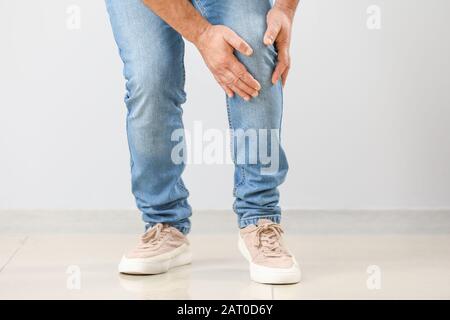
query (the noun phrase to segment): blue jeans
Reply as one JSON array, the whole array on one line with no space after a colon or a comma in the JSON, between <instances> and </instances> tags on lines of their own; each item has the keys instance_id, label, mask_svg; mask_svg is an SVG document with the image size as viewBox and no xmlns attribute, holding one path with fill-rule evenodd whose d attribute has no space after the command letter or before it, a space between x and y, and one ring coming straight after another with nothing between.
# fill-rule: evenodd
<instances>
[{"instance_id":1,"label":"blue jeans","mask_svg":"<svg viewBox=\"0 0 450 320\"><path fill-rule=\"evenodd\" d=\"M131 160L132 191L147 228L159 222L170 224L186 234L190 231L191 208L187 201L189 193L181 177L186 163L175 163L172 158L172 151L179 141L173 141L172 133L183 128L181 105L185 102L184 42L182 36L144 5L141 0L106 0L107 7L114 35L124 66L124 76L126 80L127 134ZM228 26L250 44L254 51L251 57L235 54L262 86L259 96L247 102L236 95L226 99L230 129L232 133L232 157L235 166L234 183L234 210L237 214L239 227L255 224L261 217L280 223L279 192L277 188L284 180L288 169L288 163L279 142L279 134L282 116L282 87L280 82L272 85L271 76L276 64L277 54L273 46L266 47L262 40L266 29L266 15L272 5L270 0L192 0L193 5L210 23ZM268 173L261 172L268 165L260 160L250 161L248 154L258 149L261 144L248 142L245 133L252 131L257 132L275 132L273 139L258 135L257 140L268 144L267 151L277 155L276 169ZM238 143L234 129L244 131L244 143Z\"/></svg>"}]
</instances>

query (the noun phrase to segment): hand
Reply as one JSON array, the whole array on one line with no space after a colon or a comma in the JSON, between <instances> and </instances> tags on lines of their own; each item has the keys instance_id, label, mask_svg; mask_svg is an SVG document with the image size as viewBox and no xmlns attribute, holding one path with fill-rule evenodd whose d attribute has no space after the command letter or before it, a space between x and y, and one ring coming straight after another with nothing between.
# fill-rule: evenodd
<instances>
[{"instance_id":1,"label":"hand","mask_svg":"<svg viewBox=\"0 0 450 320\"><path fill-rule=\"evenodd\" d=\"M276 5L268 12L266 20L267 20L267 30L264 36L264 45L270 45L275 44L278 54L278 60L277 65L272 76L272 83L275 84L281 77L283 86L286 84L291 62L289 53L291 36L292 23L294 15L294 11L285 7L278 6Z\"/></svg>"},{"instance_id":2,"label":"hand","mask_svg":"<svg viewBox=\"0 0 450 320\"><path fill-rule=\"evenodd\" d=\"M234 54L234 49L247 56L252 55L253 51L251 47L231 29L222 25L209 25L199 36L194 43L199 50L208 67L213 74L216 80L230 98L236 93L248 102L252 97L256 97L259 93L261 86L257 80L255 80L242 63L240 63Z\"/></svg>"}]
</instances>

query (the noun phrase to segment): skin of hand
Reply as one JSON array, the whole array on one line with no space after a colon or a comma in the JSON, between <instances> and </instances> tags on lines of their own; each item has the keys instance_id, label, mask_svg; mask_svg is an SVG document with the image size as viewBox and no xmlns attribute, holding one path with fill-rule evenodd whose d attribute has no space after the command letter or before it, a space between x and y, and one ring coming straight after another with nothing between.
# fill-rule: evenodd
<instances>
[{"instance_id":1,"label":"skin of hand","mask_svg":"<svg viewBox=\"0 0 450 320\"><path fill-rule=\"evenodd\" d=\"M143 0L144 4L187 39L197 47L211 72L230 98L236 93L247 101L258 95L261 86L238 60L234 54L234 49L245 55L250 56L253 51L247 43L228 27L221 25L212 25L197 12L189 0ZM285 84L290 65L289 50L292 21L299 0L277 0L275 6L268 12L267 21L268 28L264 37L264 43L268 45L275 44L278 51L278 62L271 81L275 84L280 77Z\"/></svg>"},{"instance_id":2,"label":"skin of hand","mask_svg":"<svg viewBox=\"0 0 450 320\"><path fill-rule=\"evenodd\" d=\"M143 0L144 4L148 6L151 10L181 34L185 38L196 46L200 52L205 62L217 81L225 91L229 97L233 97L235 93L247 101L258 95L261 86L238 60L234 54L234 49L248 56L252 54L253 51L247 43L228 27L221 25L212 25L203 17L194 8L190 1L186 0Z\"/></svg>"},{"instance_id":3,"label":"skin of hand","mask_svg":"<svg viewBox=\"0 0 450 320\"><path fill-rule=\"evenodd\" d=\"M298 3L298 0L286 0L284 1L277 1L272 9L267 13L267 29L263 40L265 45L270 45L274 44L278 53L278 61L272 77L272 83L276 83L281 78L283 86L285 86L291 64L290 53L289 54L291 37L292 25L296 7Z\"/></svg>"},{"instance_id":4,"label":"skin of hand","mask_svg":"<svg viewBox=\"0 0 450 320\"><path fill-rule=\"evenodd\" d=\"M248 72L243 64L238 60L234 54L234 49L247 56L251 56L253 52L252 48L247 43L228 27L221 25L209 25L201 35L197 39L194 43L200 52L203 58L214 77L219 84L224 90L229 97L233 97L234 93L236 93L248 102L253 97L258 96L261 86L257 80Z\"/></svg>"}]
</instances>

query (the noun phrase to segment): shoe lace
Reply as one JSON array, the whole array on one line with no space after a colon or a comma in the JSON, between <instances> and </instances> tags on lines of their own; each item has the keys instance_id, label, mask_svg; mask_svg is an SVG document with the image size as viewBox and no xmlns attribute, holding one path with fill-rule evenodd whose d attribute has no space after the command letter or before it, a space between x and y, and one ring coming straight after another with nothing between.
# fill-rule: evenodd
<instances>
[{"instance_id":1,"label":"shoe lace","mask_svg":"<svg viewBox=\"0 0 450 320\"><path fill-rule=\"evenodd\" d=\"M280 225L273 223L259 225L255 230L256 234L256 242L255 244L259 249L260 247L262 252L265 256L278 257L286 255L286 252L283 247L280 240L283 233L283 231Z\"/></svg>"},{"instance_id":2,"label":"shoe lace","mask_svg":"<svg viewBox=\"0 0 450 320\"><path fill-rule=\"evenodd\" d=\"M141 239L142 239L142 245L144 248L148 248L156 246L158 246L162 241L170 232L170 228L167 226L160 223L158 223L144 234Z\"/></svg>"}]
</instances>

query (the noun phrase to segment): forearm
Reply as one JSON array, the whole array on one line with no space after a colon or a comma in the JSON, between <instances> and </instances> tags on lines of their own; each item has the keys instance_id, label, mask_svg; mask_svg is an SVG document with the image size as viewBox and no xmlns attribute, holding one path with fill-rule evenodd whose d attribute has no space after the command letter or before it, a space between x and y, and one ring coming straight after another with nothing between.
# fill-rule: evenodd
<instances>
[{"instance_id":1,"label":"forearm","mask_svg":"<svg viewBox=\"0 0 450 320\"><path fill-rule=\"evenodd\" d=\"M143 3L151 9L156 14L188 40L195 43L200 35L208 28L209 22L200 15L190 2L189 0L143 0Z\"/></svg>"},{"instance_id":2,"label":"forearm","mask_svg":"<svg viewBox=\"0 0 450 320\"><path fill-rule=\"evenodd\" d=\"M298 6L299 2L299 0L276 0L275 5L277 7L279 7L285 10L293 17Z\"/></svg>"}]
</instances>

